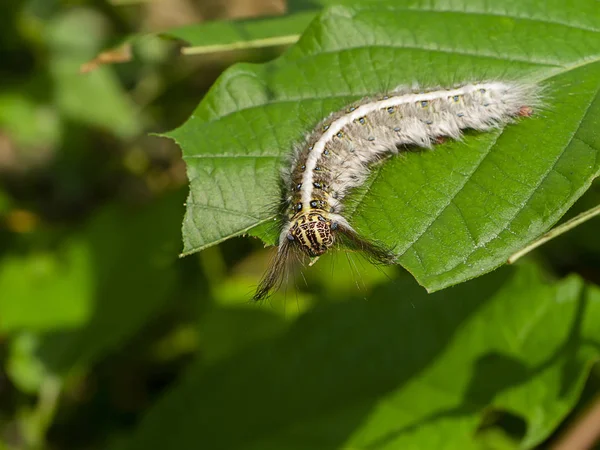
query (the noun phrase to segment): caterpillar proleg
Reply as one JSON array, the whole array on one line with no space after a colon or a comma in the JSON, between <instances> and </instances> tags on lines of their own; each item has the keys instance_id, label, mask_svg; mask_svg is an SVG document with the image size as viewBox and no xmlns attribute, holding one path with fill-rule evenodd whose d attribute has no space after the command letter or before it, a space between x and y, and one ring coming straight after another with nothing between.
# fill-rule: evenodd
<instances>
[{"instance_id":1,"label":"caterpillar proleg","mask_svg":"<svg viewBox=\"0 0 600 450\"><path fill-rule=\"evenodd\" d=\"M375 260L387 264L393 263L396 259L394 252L377 243L361 237L344 216L344 199L350 191L363 183L368 176L371 164L389 155L396 154L406 146L429 148L445 137L459 139L465 129L484 131L504 126L519 117L530 116L538 102L538 87L534 84L495 81L466 84L448 89L432 89L423 91L401 88L384 95L366 98L331 115L319 123L295 151L290 165L283 175L285 208L283 224L280 232L278 250L256 291L255 300L264 299L281 281L286 262L293 251L298 250L311 257L320 256L336 243L365 252Z\"/></svg>"}]
</instances>

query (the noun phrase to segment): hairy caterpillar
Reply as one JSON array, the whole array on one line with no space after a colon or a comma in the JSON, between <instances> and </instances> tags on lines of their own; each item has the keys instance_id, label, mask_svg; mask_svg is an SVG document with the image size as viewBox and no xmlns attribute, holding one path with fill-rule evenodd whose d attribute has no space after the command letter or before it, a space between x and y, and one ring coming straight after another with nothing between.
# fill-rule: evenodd
<instances>
[{"instance_id":1,"label":"hairy caterpillar","mask_svg":"<svg viewBox=\"0 0 600 450\"><path fill-rule=\"evenodd\" d=\"M467 84L451 89L440 89L418 92L408 89L398 89L388 94L373 98L366 98L331 115L318 124L294 153L290 168L283 175L286 188L284 224L280 233L278 250L256 291L255 300L265 298L281 281L286 263L292 252L297 249L311 257L320 256L337 242L347 247L363 251L375 260L387 264L393 263L397 255L379 244L362 238L342 215L344 198L354 188L362 184L368 176L371 164L410 145L427 148L445 138L459 139L464 129L484 131L503 126L520 116L530 116L539 98L537 85L508 82L483 82Z\"/></svg>"}]
</instances>

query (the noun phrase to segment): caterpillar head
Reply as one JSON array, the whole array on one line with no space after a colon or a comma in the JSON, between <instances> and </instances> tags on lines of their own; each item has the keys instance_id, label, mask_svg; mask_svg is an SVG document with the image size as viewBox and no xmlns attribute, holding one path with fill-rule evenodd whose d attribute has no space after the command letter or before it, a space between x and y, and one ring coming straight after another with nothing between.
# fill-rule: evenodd
<instances>
[{"instance_id":1,"label":"caterpillar head","mask_svg":"<svg viewBox=\"0 0 600 450\"><path fill-rule=\"evenodd\" d=\"M338 241L343 246L349 249L365 252L372 260L386 264L393 264L397 258L393 251L361 237L357 233L342 216L337 216L333 219L331 214L319 209L313 209L307 212L301 212L291 218L288 230L280 235L279 247L268 269L260 283L254 296L254 300L261 300L267 297L274 288L278 287L284 276L288 261L297 249L311 257L316 257L322 255Z\"/></svg>"},{"instance_id":2,"label":"caterpillar head","mask_svg":"<svg viewBox=\"0 0 600 450\"><path fill-rule=\"evenodd\" d=\"M326 252L333 244L335 239L333 233L337 228L337 223L329 219L324 211L315 209L308 212L299 214L292 219L292 223L287 235L288 241L295 241L301 250L312 257L320 256Z\"/></svg>"}]
</instances>

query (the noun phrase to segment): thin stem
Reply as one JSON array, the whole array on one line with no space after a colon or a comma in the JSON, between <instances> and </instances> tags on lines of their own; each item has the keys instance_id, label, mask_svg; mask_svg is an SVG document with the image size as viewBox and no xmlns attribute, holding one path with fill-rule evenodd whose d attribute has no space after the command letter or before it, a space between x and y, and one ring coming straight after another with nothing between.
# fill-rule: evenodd
<instances>
[{"instance_id":1,"label":"thin stem","mask_svg":"<svg viewBox=\"0 0 600 450\"><path fill-rule=\"evenodd\" d=\"M62 389L62 382L58 376L52 375L46 375L43 380L40 386L38 403L34 409L30 411L30 414L26 415L21 422L22 430L29 448L34 449L41 449L45 448L45 441L47 432L55 416Z\"/></svg>"},{"instance_id":2,"label":"thin stem","mask_svg":"<svg viewBox=\"0 0 600 450\"><path fill-rule=\"evenodd\" d=\"M288 45L297 42L300 36L299 34L282 36L260 39L222 44L201 46L183 47L181 51L183 55L195 55L243 49L258 48L271 47L283 45Z\"/></svg>"},{"instance_id":3,"label":"thin stem","mask_svg":"<svg viewBox=\"0 0 600 450\"><path fill-rule=\"evenodd\" d=\"M600 205L597 206L578 215L572 219L557 227L551 230L533 242L509 257L507 261L510 265L523 256L550 240L576 227L582 223L600 214Z\"/></svg>"}]
</instances>

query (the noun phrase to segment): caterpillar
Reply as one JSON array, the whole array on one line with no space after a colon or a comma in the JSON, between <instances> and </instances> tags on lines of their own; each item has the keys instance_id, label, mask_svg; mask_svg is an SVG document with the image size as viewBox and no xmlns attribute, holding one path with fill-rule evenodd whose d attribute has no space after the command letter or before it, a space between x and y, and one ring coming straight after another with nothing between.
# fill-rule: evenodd
<instances>
[{"instance_id":1,"label":"caterpillar","mask_svg":"<svg viewBox=\"0 0 600 450\"><path fill-rule=\"evenodd\" d=\"M352 249L363 251L374 260L386 264L394 263L397 257L393 251L376 242L361 237L344 216L344 199L350 191L363 183L367 179L371 164L410 146L429 148L447 138L460 139L464 129L484 131L504 126L519 117L530 116L538 104L539 90L535 84L493 81L466 84L447 89L432 89L420 92L410 88L399 88L387 94L364 99L330 115L319 123L294 152L288 169L283 171L283 182L285 187L283 220L277 251L257 289L253 299L260 300L268 296L281 282L288 259L296 249L310 257L318 257L337 243Z\"/></svg>"}]
</instances>

